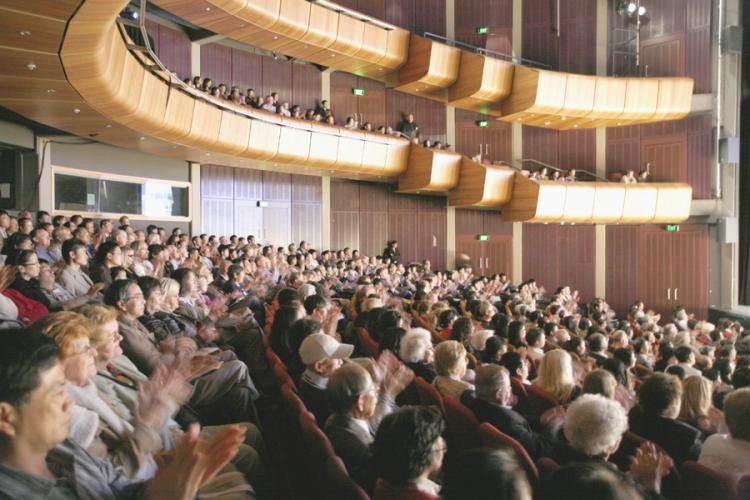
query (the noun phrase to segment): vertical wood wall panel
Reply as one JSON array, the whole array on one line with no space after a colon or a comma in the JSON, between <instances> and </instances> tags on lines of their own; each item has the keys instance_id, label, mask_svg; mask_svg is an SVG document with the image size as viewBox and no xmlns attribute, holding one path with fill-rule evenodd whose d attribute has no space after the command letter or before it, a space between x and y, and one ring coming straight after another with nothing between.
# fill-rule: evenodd
<instances>
[{"instance_id":1,"label":"vertical wood wall panel","mask_svg":"<svg viewBox=\"0 0 750 500\"><path fill-rule=\"evenodd\" d=\"M558 59L557 70L585 74L596 74L596 0L568 0L560 3L561 8L560 17L560 35L558 39Z\"/></svg>"},{"instance_id":2,"label":"vertical wood wall panel","mask_svg":"<svg viewBox=\"0 0 750 500\"><path fill-rule=\"evenodd\" d=\"M572 289L577 289L582 299L589 302L595 295L595 227L591 225L575 226L566 225L558 227L558 234L557 247L560 252L551 252L559 255L558 285L551 284L547 286L558 286L569 285ZM548 293L553 293L554 289L548 289Z\"/></svg>"},{"instance_id":3,"label":"vertical wood wall panel","mask_svg":"<svg viewBox=\"0 0 750 500\"><path fill-rule=\"evenodd\" d=\"M221 82L231 86L233 78L232 71L232 49L215 43L202 45L200 50L201 72L201 76L205 78L211 78L214 86L218 86Z\"/></svg>"},{"instance_id":4,"label":"vertical wood wall panel","mask_svg":"<svg viewBox=\"0 0 750 500\"><path fill-rule=\"evenodd\" d=\"M568 131L560 131L558 139L559 150L558 165L560 168L569 169L575 168L592 172L596 172L596 130L590 130Z\"/></svg>"},{"instance_id":5,"label":"vertical wood wall panel","mask_svg":"<svg viewBox=\"0 0 750 500\"><path fill-rule=\"evenodd\" d=\"M558 164L558 143L559 131L535 127L523 126L523 154L524 158L537 160L555 166ZM538 167L529 162L524 168L537 169Z\"/></svg>"},{"instance_id":6,"label":"vertical wood wall panel","mask_svg":"<svg viewBox=\"0 0 750 500\"><path fill-rule=\"evenodd\" d=\"M709 113L688 118L687 153L688 164L687 169L688 181L693 188L693 199L707 199L711 197L710 187L711 170L713 161L712 156L712 118Z\"/></svg>"},{"instance_id":7,"label":"vertical wood wall panel","mask_svg":"<svg viewBox=\"0 0 750 500\"><path fill-rule=\"evenodd\" d=\"M414 112L415 120L419 126L422 139L439 140L446 143L446 118L445 105L436 101L395 91L391 89L386 89L387 124L395 128L407 113Z\"/></svg>"},{"instance_id":8,"label":"vertical wood wall panel","mask_svg":"<svg viewBox=\"0 0 750 500\"><path fill-rule=\"evenodd\" d=\"M303 111L309 108L313 109L318 105L321 98L321 73L315 66L307 64L296 64L290 63L292 68L292 90L291 103L300 105Z\"/></svg>"},{"instance_id":9,"label":"vertical wood wall panel","mask_svg":"<svg viewBox=\"0 0 750 500\"><path fill-rule=\"evenodd\" d=\"M264 96L269 95L273 92L279 92L281 101L290 101L292 98L292 76L291 63L287 61L279 60L268 57L262 57L262 91Z\"/></svg>"},{"instance_id":10,"label":"vertical wood wall panel","mask_svg":"<svg viewBox=\"0 0 750 500\"><path fill-rule=\"evenodd\" d=\"M549 292L554 292L554 288L560 285L559 274L559 259L556 252L550 252L550 242L557 242L559 235L559 226L555 225L533 224L523 224L523 255L522 266L524 279L535 279L538 285L545 288Z\"/></svg>"},{"instance_id":11,"label":"vertical wood wall panel","mask_svg":"<svg viewBox=\"0 0 750 500\"><path fill-rule=\"evenodd\" d=\"M630 305L637 299L638 282L639 274L635 272L638 268L638 226L627 226L607 225L606 230L606 271L605 275L606 285L605 297L610 306L620 313L626 313Z\"/></svg>"},{"instance_id":12,"label":"vertical wood wall panel","mask_svg":"<svg viewBox=\"0 0 750 500\"><path fill-rule=\"evenodd\" d=\"M263 56L256 54L236 49L232 49L232 85L238 86L241 92L245 95L249 88L255 89L256 95L261 94L262 84L262 62Z\"/></svg>"}]
</instances>

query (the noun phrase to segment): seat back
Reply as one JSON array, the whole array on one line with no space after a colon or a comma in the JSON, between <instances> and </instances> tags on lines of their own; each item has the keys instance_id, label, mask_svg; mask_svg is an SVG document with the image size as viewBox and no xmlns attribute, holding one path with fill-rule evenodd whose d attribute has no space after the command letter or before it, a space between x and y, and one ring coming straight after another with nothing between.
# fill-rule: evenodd
<instances>
[{"instance_id":1,"label":"seat back","mask_svg":"<svg viewBox=\"0 0 750 500\"><path fill-rule=\"evenodd\" d=\"M303 451L303 461L307 483L307 488L312 498L325 498L324 464L332 457L336 456L333 447L328 438L318 426L313 415L309 412L305 411L299 415L298 420L302 437Z\"/></svg>"},{"instance_id":2,"label":"seat back","mask_svg":"<svg viewBox=\"0 0 750 500\"><path fill-rule=\"evenodd\" d=\"M364 355L368 357L377 358L379 353L379 345L369 334L366 329L359 327L355 329L358 337L361 351Z\"/></svg>"},{"instance_id":3,"label":"seat back","mask_svg":"<svg viewBox=\"0 0 750 500\"><path fill-rule=\"evenodd\" d=\"M555 397L546 391L532 385L526 386L527 392L527 396L523 405L519 407L519 412L521 412L529 419L535 420L547 411L559 405L559 403Z\"/></svg>"},{"instance_id":4,"label":"seat back","mask_svg":"<svg viewBox=\"0 0 750 500\"><path fill-rule=\"evenodd\" d=\"M445 410L442 397L435 387L427 382L422 377L415 377L414 381L420 404L430 406L436 406L439 410L445 417Z\"/></svg>"},{"instance_id":5,"label":"seat back","mask_svg":"<svg viewBox=\"0 0 750 500\"><path fill-rule=\"evenodd\" d=\"M416 388L416 384L413 379L412 382L398 395L396 399L396 403L400 406L413 405L419 405L420 403L419 396Z\"/></svg>"},{"instance_id":6,"label":"seat back","mask_svg":"<svg viewBox=\"0 0 750 500\"><path fill-rule=\"evenodd\" d=\"M683 494L682 498L685 500L738 500L737 489L737 479L731 475L711 469L693 461L687 461L682 464L682 478Z\"/></svg>"},{"instance_id":7,"label":"seat back","mask_svg":"<svg viewBox=\"0 0 750 500\"><path fill-rule=\"evenodd\" d=\"M560 468L560 465L552 459L548 457L541 457L536 463L540 476L541 481L546 481L550 479L555 472Z\"/></svg>"},{"instance_id":8,"label":"seat back","mask_svg":"<svg viewBox=\"0 0 750 500\"><path fill-rule=\"evenodd\" d=\"M517 441L488 423L482 423L479 428L481 438L484 445L494 448L512 449L516 453L520 463L524 466L531 482L539 480L539 472L536 465L533 461L524 447Z\"/></svg>"},{"instance_id":9,"label":"seat back","mask_svg":"<svg viewBox=\"0 0 750 500\"><path fill-rule=\"evenodd\" d=\"M325 489L328 498L334 498L338 500L369 500L370 498L367 494L348 474L345 466L341 459L337 456L333 456L328 458L324 466Z\"/></svg>"},{"instance_id":10,"label":"seat back","mask_svg":"<svg viewBox=\"0 0 750 500\"><path fill-rule=\"evenodd\" d=\"M279 386L280 387L286 384L291 385L296 391L296 385L294 381L288 373L285 367L282 363L278 363L273 366L273 372Z\"/></svg>"},{"instance_id":11,"label":"seat back","mask_svg":"<svg viewBox=\"0 0 750 500\"><path fill-rule=\"evenodd\" d=\"M461 451L482 446L482 442L479 433L479 422L473 412L459 401L452 397L446 396L443 400L448 431L451 441L450 445Z\"/></svg>"},{"instance_id":12,"label":"seat back","mask_svg":"<svg viewBox=\"0 0 750 500\"><path fill-rule=\"evenodd\" d=\"M265 349L265 351L266 357L270 366L274 367L277 365L283 365L282 361L276 353L269 347Z\"/></svg>"},{"instance_id":13,"label":"seat back","mask_svg":"<svg viewBox=\"0 0 750 500\"><path fill-rule=\"evenodd\" d=\"M297 422L300 414L301 414L307 411L304 403L296 392L294 386L287 384L283 384L280 391L282 403L284 406L287 413L292 421Z\"/></svg>"}]
</instances>

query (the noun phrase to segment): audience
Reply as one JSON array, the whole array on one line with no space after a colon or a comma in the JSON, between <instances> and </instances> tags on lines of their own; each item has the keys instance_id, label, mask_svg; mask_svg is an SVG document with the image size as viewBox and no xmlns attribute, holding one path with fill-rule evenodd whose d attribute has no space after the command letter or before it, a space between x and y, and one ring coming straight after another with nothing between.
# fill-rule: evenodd
<instances>
[{"instance_id":1,"label":"audience","mask_svg":"<svg viewBox=\"0 0 750 500\"><path fill-rule=\"evenodd\" d=\"M2 383L21 375L29 385L0 389L0 486L34 496L34 474L70 477L72 468L29 468L15 460L38 427L20 428L14 415L27 414L24 405L56 404L55 422L66 422L66 432L48 433L38 448L61 462L80 459L88 483L112 496L124 487L109 475L115 470L145 484L135 488L187 488L204 496L271 498L275 495L265 456L254 400L262 396L262 412L278 412L276 379L285 371L352 478L376 498L497 497L529 498L530 489L517 463L500 452L483 449L447 456L444 474L440 471L445 448L442 419L426 407L401 407L420 400L412 379L419 376L522 445L534 460L553 456L563 468L544 481L539 492L565 499L598 485L601 499L615 494L656 497L663 474L675 463L695 460L739 478L748 474L742 426L748 420L745 387L750 386L750 337L737 323L721 320L713 327L678 308L665 324L639 300L621 317L601 298L584 303L576 291L563 285L550 295L532 279L514 286L503 276L475 276L469 264L453 272L433 269L429 261L406 263L396 241L390 241L382 256L368 257L353 249L315 251L308 242L279 247L257 245L254 236L187 235L154 226L136 231L124 215L118 226L81 217L45 216L34 226L32 214L22 214L20 227L0 211L7 266L0 267L0 326L8 331L31 325L23 334L32 347L13 344L13 331L2 344L12 353L23 353L29 366L0 365ZM159 478L181 454L206 445L214 434L237 455L191 485L160 485ZM637 452L627 475L608 464L629 423L630 431L648 441ZM54 367L58 367L59 396L33 398ZM379 344L373 358L367 357L359 344L358 327ZM283 114L298 115L302 112L272 94L266 101ZM241 101L239 89L216 86L236 103ZM217 424L200 432L189 425L195 421ZM531 401L542 397L548 406L537 413ZM41 342L38 331L52 338L53 344ZM13 390L27 395L4 399ZM191 452L180 463L197 460Z\"/></svg>"}]
</instances>

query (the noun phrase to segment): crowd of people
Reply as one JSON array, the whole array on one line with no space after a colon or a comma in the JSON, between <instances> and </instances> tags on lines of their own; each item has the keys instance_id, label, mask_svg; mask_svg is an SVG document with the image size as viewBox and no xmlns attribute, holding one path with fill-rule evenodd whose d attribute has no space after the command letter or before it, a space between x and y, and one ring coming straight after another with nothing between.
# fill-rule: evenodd
<instances>
[{"instance_id":1,"label":"crowd of people","mask_svg":"<svg viewBox=\"0 0 750 500\"><path fill-rule=\"evenodd\" d=\"M3 263L0 280L0 498L195 498L282 498L277 475L289 474L292 486L299 478L274 466L267 452L278 444L259 428L259 402L279 397L267 348L291 380L287 388L302 400L354 481L375 499L475 499L680 498L679 469L689 461L730 477L741 493L750 487L750 336L738 322L723 320L715 325L695 318L681 306L664 319L638 301L617 315L601 297L586 302L566 285L549 294L532 279L514 286L506 275L476 276L468 264L455 271L433 269L429 261L404 263L395 240L379 256L363 256L355 249L317 250L304 241L286 246L261 245L253 236L190 235L152 225L136 231L126 215L118 221L22 213L17 218L0 210ZM445 406L461 407L519 444L535 462L545 457L556 469L537 483L520 456L510 450L469 445L439 407L421 406L414 389L430 385Z\"/></svg>"}]
</instances>

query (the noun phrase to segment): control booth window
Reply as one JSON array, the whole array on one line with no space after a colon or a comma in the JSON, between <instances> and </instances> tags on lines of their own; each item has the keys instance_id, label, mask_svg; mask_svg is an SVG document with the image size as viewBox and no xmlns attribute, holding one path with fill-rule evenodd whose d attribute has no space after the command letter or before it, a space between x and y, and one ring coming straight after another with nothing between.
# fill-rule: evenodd
<instances>
[{"instance_id":1,"label":"control booth window","mask_svg":"<svg viewBox=\"0 0 750 500\"><path fill-rule=\"evenodd\" d=\"M54 166L54 205L56 213L91 213L110 217L126 214L138 219L175 220L190 220L190 183L150 179L94 172Z\"/></svg>"}]
</instances>

